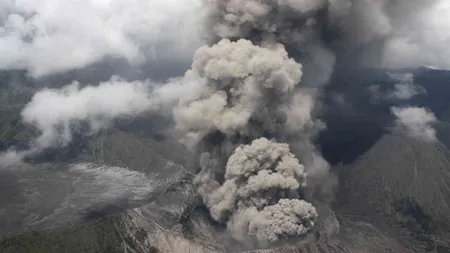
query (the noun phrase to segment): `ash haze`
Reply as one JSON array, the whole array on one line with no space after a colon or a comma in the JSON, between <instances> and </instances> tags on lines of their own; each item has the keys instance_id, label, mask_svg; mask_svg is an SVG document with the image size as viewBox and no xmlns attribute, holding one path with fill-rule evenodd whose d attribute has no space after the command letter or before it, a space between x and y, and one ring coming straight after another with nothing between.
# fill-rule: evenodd
<instances>
[{"instance_id":1,"label":"ash haze","mask_svg":"<svg viewBox=\"0 0 450 253\"><path fill-rule=\"evenodd\" d=\"M194 168L199 171L194 180L197 191L213 219L225 227L228 234L249 249L265 247L305 235L313 229L318 215L315 204L328 205L332 198L335 179L314 141L320 131L327 127L320 117L319 111L324 88L341 63L352 67L362 61L372 66L407 67L426 65L448 68L450 58L438 56L434 51L446 46L449 35L442 32L450 23L445 15L436 15L446 9L445 1L345 0L290 1L284 0L211 0L199 10L200 3L194 0L174 1L161 0L57 1L11 0L2 4L0 36L0 69L24 69L35 78L84 67L111 57L124 58L132 64L177 57L192 59L192 64L183 76L174 76L169 82L156 84L152 79L129 81L115 77L108 81L81 88L76 82L60 89L44 89L36 93L20 115L25 122L36 127L42 134L33 142L33 149L22 154L35 153L52 146L65 145L71 141L72 131L82 123L89 123L86 135L108 126L116 119L156 111L172 117L176 130L182 134L181 142L197 152ZM392 112L411 135L428 140L436 139L431 124L437 119L423 108L394 108ZM401 99L409 98L420 92L413 86L400 82L391 95ZM164 44L162 59L152 59L152 50ZM0 156L17 162L21 155L13 150Z\"/></svg>"},{"instance_id":2,"label":"ash haze","mask_svg":"<svg viewBox=\"0 0 450 253\"><path fill-rule=\"evenodd\" d=\"M392 90L385 92L380 91L380 85L372 85L367 88L370 93L372 99L379 100L408 100L417 95L426 94L426 90L422 87L414 83L414 75L411 73L388 73L388 75L392 80L396 82Z\"/></svg>"},{"instance_id":3,"label":"ash haze","mask_svg":"<svg viewBox=\"0 0 450 253\"><path fill-rule=\"evenodd\" d=\"M164 45L167 51L166 57L191 57L196 48L201 44L202 23L205 23L200 0L134 0L130 1L118 0L70 0L66 1L46 0L41 1L23 0L5 0L0 3L0 54L2 58L0 69L27 69L31 75L36 77L84 67L101 60L106 56L121 57L135 63L152 60L152 47ZM348 36L348 44L364 43L381 36L388 36L383 51L383 66L396 67L408 67L428 65L447 69L450 65L445 49L450 35L446 32L450 26L450 21L447 14L450 8L450 4L444 0L418 1L384 1L358 0L353 4L347 0L333 1L299 1L295 7L307 12L328 4L333 12L331 17L336 24L354 22L343 30ZM266 12L264 8L252 9L252 15L259 15L257 11ZM221 33L236 33L219 27ZM254 1L247 1L246 8L250 8ZM343 18L351 12L355 14ZM353 27L356 23L359 27Z\"/></svg>"}]
</instances>

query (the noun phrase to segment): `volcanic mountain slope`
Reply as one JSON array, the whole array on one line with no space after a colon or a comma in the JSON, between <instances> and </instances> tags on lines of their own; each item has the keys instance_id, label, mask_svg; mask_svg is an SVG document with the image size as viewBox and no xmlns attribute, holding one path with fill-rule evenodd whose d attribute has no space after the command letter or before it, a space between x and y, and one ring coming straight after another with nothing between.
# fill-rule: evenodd
<instances>
[{"instance_id":1,"label":"volcanic mountain slope","mask_svg":"<svg viewBox=\"0 0 450 253\"><path fill-rule=\"evenodd\" d=\"M340 180L340 187L334 209L345 220L350 220L376 228L387 238L392 238L409 248L423 252L450 245L450 226L450 208L449 204L450 196L450 189L448 184L450 177L450 163L448 150L440 143L423 143L411 138L403 133L394 131L383 135L368 151L360 155L354 162L336 167ZM355 149L359 142L356 138L353 142L347 143L346 148Z\"/></svg>"},{"instance_id":2,"label":"volcanic mountain slope","mask_svg":"<svg viewBox=\"0 0 450 253\"><path fill-rule=\"evenodd\" d=\"M111 210L120 209L131 204L144 201L159 187L168 187L165 183L170 180L177 181L183 178L186 173L179 164L183 164L185 159L186 151L174 142L168 139L156 141L154 137L147 137L139 136L117 129L113 129L99 133L92 137L78 139L66 148L47 150L36 156L26 158L31 163L7 170L1 171L2 177L2 204L1 209L4 214L0 222L3 225L0 234L12 234L15 230L20 231L27 224L20 224L16 222L32 223L52 213L55 208L64 208L60 205L73 205L81 211L86 212L83 208L92 209L93 213L104 205L108 205ZM39 217L28 218L18 215L22 213L26 216L34 214ZM94 206L89 202L95 202L101 205ZM62 219L62 215L53 218ZM34 221L26 222L29 218Z\"/></svg>"},{"instance_id":3,"label":"volcanic mountain slope","mask_svg":"<svg viewBox=\"0 0 450 253\"><path fill-rule=\"evenodd\" d=\"M50 149L39 155L27 158L29 166L1 172L0 183L0 218L0 252L56 252L143 252L244 252L224 233L224 229L210 220L191 183L192 173L183 167L190 154L165 129L165 118L154 115L148 118L123 120L110 129L91 136L76 136L75 141L65 148ZM393 126L393 119L386 109L367 104L363 111L338 116L336 121L330 120L328 130L324 132L318 142L326 157L333 165L333 170L339 177L339 184L333 204L314 203L319 210L319 221L312 233L287 245L279 245L273 249L255 252L449 252L450 218L450 166L447 136L450 130L444 121L436 126L440 142L424 143L412 138ZM28 90L16 90L13 96L4 96L17 102L2 115L2 149L14 145L22 146L37 133L20 123L19 111L27 99Z\"/></svg>"},{"instance_id":4,"label":"volcanic mountain slope","mask_svg":"<svg viewBox=\"0 0 450 253\"><path fill-rule=\"evenodd\" d=\"M369 87L377 84L381 90L393 90L396 82L390 78L386 71L378 70L360 70L336 78L330 86L329 110L326 117L329 127L318 141L326 159L332 163L335 171L339 176L339 188L333 208L341 217L358 222L363 222L375 227L388 238L394 239L406 248L420 252L447 252L449 245L450 190L448 182L450 178L449 149L449 139L448 114L450 90L447 84L449 72L422 68L414 70L401 70L400 75L412 73L414 85L420 85L426 91L413 97L406 101L395 100L375 101ZM412 106L427 106L437 117L440 122L433 125L437 132L438 142L424 142L411 137L396 125L396 119L390 112L390 106ZM345 100L336 100L335 95L345 90Z\"/></svg>"},{"instance_id":5,"label":"volcanic mountain slope","mask_svg":"<svg viewBox=\"0 0 450 253\"><path fill-rule=\"evenodd\" d=\"M450 181L450 158L448 150L442 143L425 143L410 137L399 129L386 129L376 141L367 149L367 143L373 139L373 134L378 135L378 131L368 131L359 133L356 127L366 123L349 121L345 131L335 131L343 135L333 139L339 141L343 161L336 164L333 169L339 176L340 183L335 202L330 209L321 210L321 224L317 230L315 241L291 248L285 252L449 252L450 241L450 190L448 182Z\"/></svg>"}]
</instances>

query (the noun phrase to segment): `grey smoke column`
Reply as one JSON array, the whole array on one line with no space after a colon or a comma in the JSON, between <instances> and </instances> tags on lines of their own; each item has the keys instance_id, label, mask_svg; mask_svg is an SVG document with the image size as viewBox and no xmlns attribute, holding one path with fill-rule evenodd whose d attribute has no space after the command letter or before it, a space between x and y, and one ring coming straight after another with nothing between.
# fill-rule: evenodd
<instances>
[{"instance_id":1,"label":"grey smoke column","mask_svg":"<svg viewBox=\"0 0 450 253\"><path fill-rule=\"evenodd\" d=\"M201 47L195 54L191 70L186 73L185 80L193 79L201 83L200 92L183 97L173 112L178 127L186 133L186 142L192 145L205 141L204 137L215 132L221 132L227 138L220 144L214 144L213 150L202 154L199 161L202 169L194 181L199 193L214 219L221 223L226 224L233 237L243 242L254 241L260 246L265 246L284 238L301 235L309 231L313 227L317 214L313 206L300 198L300 193L306 185L306 176L305 169L290 151L288 144L281 144L261 137L268 135L282 139L291 134L303 133L306 137L316 126L311 114L314 105L313 98L299 87L302 75L302 65L290 58L283 45L276 43L266 44L259 46L248 40L241 39L234 42L224 38L215 45ZM244 139L253 140L252 145L238 146ZM217 181L216 176L223 177Z\"/></svg>"},{"instance_id":2,"label":"grey smoke column","mask_svg":"<svg viewBox=\"0 0 450 253\"><path fill-rule=\"evenodd\" d=\"M302 0L298 1L292 0L270 0L266 1L250 0L215 0L213 5L212 16L216 21L213 26L213 30L217 36L224 38L245 38L250 37L252 32L256 30L266 38L272 35L276 35L278 40L290 40L305 41L310 38L307 33L313 31L314 22L308 19L314 16L316 12L327 6L327 0L308 1ZM296 25L294 21L299 21Z\"/></svg>"},{"instance_id":3,"label":"grey smoke column","mask_svg":"<svg viewBox=\"0 0 450 253\"><path fill-rule=\"evenodd\" d=\"M252 145L246 145L238 147L228 160L224 177L224 182L221 184L212 177L210 167L217 165L206 152L201 159L202 170L193 182L198 186L199 193L210 210L212 217L219 222L227 223L228 228L236 239L243 242L248 241L248 234L256 237L258 244L263 246L286 237L297 236L307 233L314 225L317 214L316 209L309 203L303 200L299 200L299 191L306 186L306 175L304 168L290 151L287 144L277 143L264 138L253 140Z\"/></svg>"},{"instance_id":4,"label":"grey smoke column","mask_svg":"<svg viewBox=\"0 0 450 253\"><path fill-rule=\"evenodd\" d=\"M321 37L324 26L325 12L329 4L327 0L308 1L304 0L297 1L293 0L269 0L265 1L251 0L211 0L211 19L210 24L212 32L211 36L214 42L218 38L228 38L232 39L243 38L251 40L259 44L278 42L295 49L297 57L302 56L302 63L306 70L303 82L309 86L316 87L323 85L331 76L333 65L335 61L335 56L326 46Z\"/></svg>"},{"instance_id":5,"label":"grey smoke column","mask_svg":"<svg viewBox=\"0 0 450 253\"><path fill-rule=\"evenodd\" d=\"M216 44L203 46L195 53L192 67L185 75L185 80L195 80L200 83L199 92L183 97L173 111L177 127L186 133L185 140L187 144L195 146L207 142L209 147L198 159L201 170L194 181L200 195L215 220L226 225L232 236L243 243L254 242L253 245L266 246L280 240L305 234L314 226L317 216L316 208L301 198L306 188L307 171L319 170L327 174L327 162L320 163L310 139L323 125L313 117L317 88L330 77L334 56L319 42L317 26L312 18L327 5L327 1L212 1L211 18L211 36ZM302 80L304 66L289 56L284 44L293 45L305 51L309 57L307 65L318 78L307 78L305 84ZM286 143L277 143L275 139L282 142L293 141L302 145L301 152L303 157L311 158L308 168L300 164ZM225 138L218 143L208 141L208 135L219 133ZM315 168L312 164L321 164L322 168Z\"/></svg>"},{"instance_id":6,"label":"grey smoke column","mask_svg":"<svg viewBox=\"0 0 450 253\"><path fill-rule=\"evenodd\" d=\"M16 162L25 155L71 140L73 123L87 122L93 132L102 128L119 118L137 115L150 111L172 108L177 127L185 133L185 142L204 152L199 161L203 171L194 179L199 192L215 219L227 225L234 237L243 240L249 233L261 244L272 243L284 237L303 234L311 228L317 215L311 205L301 199L302 195L309 196L315 187L327 188L328 165L316 150L312 141L314 134L324 126L315 116L316 101L323 86L331 76L335 61L346 66L347 55L373 48L379 55L387 42L389 51L401 51L422 59L423 52L428 56L430 50L411 50L424 45L433 52L437 40L446 45L446 36L418 36L416 31L428 31L409 19L438 0L210 0L208 23L203 21L203 11L184 12L181 0L135 1L131 4L124 0L105 1L75 0L60 1L44 0L0 1L0 69L27 69L34 77L85 67L106 57L120 57L136 63L153 58L154 46L164 45L174 50L171 55L183 58L182 52L190 54L189 48L196 46L200 37L198 21L199 17L207 28L209 43L197 50L192 67L181 80L154 89L152 81L134 82L113 79L102 84L81 88L73 84L59 90L43 90L37 94L22 113L25 122L35 125L42 133L33 149L19 153L13 151L0 155L0 159L8 164ZM425 121L407 119L401 122L410 128L433 137L428 124L433 122L433 117L423 117ZM196 5L197 0L187 0L185 7ZM430 35L443 34L444 29L438 29ZM404 113L399 116L417 116L416 113ZM229 188L233 194L229 196L222 192ZM301 162L302 166L288 150L292 151ZM273 139L290 145L276 143L267 139ZM425 45L418 37L426 37ZM182 17L181 23L172 17Z\"/></svg>"},{"instance_id":7,"label":"grey smoke column","mask_svg":"<svg viewBox=\"0 0 450 253\"><path fill-rule=\"evenodd\" d=\"M193 96L183 98L174 110L174 115L180 129L189 132L188 136L197 141L207 134L217 130L227 135L234 135L249 136L257 139L265 132L274 134L290 130L297 130L312 124L309 113L313 105L308 94L302 94L295 90L301 79L302 73L302 66L289 57L283 46L277 43L268 45L263 47L255 45L250 41L241 39L235 42L225 39L210 47L204 46L196 52L191 70L187 73L185 78L196 78L203 84L202 89ZM299 101L298 97L302 95L303 101Z\"/></svg>"}]
</instances>

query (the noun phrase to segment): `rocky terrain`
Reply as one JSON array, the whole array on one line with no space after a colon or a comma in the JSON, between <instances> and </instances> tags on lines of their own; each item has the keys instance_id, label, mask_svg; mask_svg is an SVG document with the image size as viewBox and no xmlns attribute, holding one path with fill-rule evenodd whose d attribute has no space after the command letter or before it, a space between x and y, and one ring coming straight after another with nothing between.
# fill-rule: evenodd
<instances>
[{"instance_id":1,"label":"rocky terrain","mask_svg":"<svg viewBox=\"0 0 450 253\"><path fill-rule=\"evenodd\" d=\"M184 148L167 128L168 120L158 115L149 115L143 118L120 120L113 127L90 136L79 136L67 147L51 149L26 159L27 163L12 169L0 170L0 252L10 253L129 252L139 253L174 252L245 252L243 248L227 236L223 227L212 221L191 183L194 172L187 167L193 152ZM438 141L430 143L418 141L397 127L389 110L390 102L373 103L367 90L370 85L379 84L382 88L394 85L383 71L363 70L337 78L327 94L335 94L344 89L353 91L346 93L348 104L358 103L358 107L337 113L330 109L323 114L329 127L320 136L317 143L339 181L332 204L315 203L320 217L314 231L306 236L273 247L249 252L450 252L450 110L448 79L450 72L426 69L413 70L416 82L426 89L427 93L414 98L408 102L427 106L435 113L439 121L436 126ZM3 73L0 97L0 148L4 150L12 145L25 147L29 139L36 135L35 130L21 123L19 112L34 90L33 86L11 84L13 80L24 81ZM323 101L332 109L335 102L331 95Z\"/></svg>"}]
</instances>

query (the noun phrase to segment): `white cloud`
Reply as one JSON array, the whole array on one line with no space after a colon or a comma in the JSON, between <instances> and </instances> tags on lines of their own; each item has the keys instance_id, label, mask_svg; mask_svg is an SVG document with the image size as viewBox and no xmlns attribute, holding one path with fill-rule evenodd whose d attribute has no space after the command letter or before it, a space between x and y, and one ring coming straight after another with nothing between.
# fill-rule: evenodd
<instances>
[{"instance_id":1,"label":"white cloud","mask_svg":"<svg viewBox=\"0 0 450 253\"><path fill-rule=\"evenodd\" d=\"M417 86L411 83L396 83L394 87L395 89L387 96L389 96L396 99L402 100L406 100L411 98L421 93L422 93L423 89L422 90L420 86Z\"/></svg>"},{"instance_id":2,"label":"white cloud","mask_svg":"<svg viewBox=\"0 0 450 253\"><path fill-rule=\"evenodd\" d=\"M378 100L407 100L413 97L421 94L426 93L426 90L421 86L414 84L414 77L412 73L388 73L389 77L395 82L393 89L391 89L385 92L381 91L379 85L372 85L368 87L368 90L373 99Z\"/></svg>"},{"instance_id":3,"label":"white cloud","mask_svg":"<svg viewBox=\"0 0 450 253\"><path fill-rule=\"evenodd\" d=\"M97 86L88 86L81 88L79 84L75 82L60 89L44 89L35 94L31 101L27 104L21 114L24 121L37 127L42 134L34 143L40 148L44 148L59 144L67 144L72 138L72 128L81 122L87 123L92 133L109 125L113 119L132 116L155 110L159 110L168 105L177 102L180 97L195 91L199 82L190 82L181 78L162 85L153 83L149 81L140 81L128 82L114 76L110 81L101 83Z\"/></svg>"},{"instance_id":4,"label":"white cloud","mask_svg":"<svg viewBox=\"0 0 450 253\"><path fill-rule=\"evenodd\" d=\"M436 132L432 125L432 124L438 122L433 112L421 107L392 107L391 110L392 114L396 116L398 125L405 128L408 134L412 137L425 141L436 141Z\"/></svg>"},{"instance_id":5,"label":"white cloud","mask_svg":"<svg viewBox=\"0 0 450 253\"><path fill-rule=\"evenodd\" d=\"M418 85L414 84L414 75L411 73L388 73L391 79L397 82L394 86L394 90L387 94L387 97L393 99L403 100L407 100L413 97L422 93L425 93L425 89L422 87Z\"/></svg>"},{"instance_id":6,"label":"white cloud","mask_svg":"<svg viewBox=\"0 0 450 253\"><path fill-rule=\"evenodd\" d=\"M14 69L19 68L28 69L32 75L39 76L83 67L100 60L106 56L125 58L132 63L138 63L147 55L151 56L152 47L163 45L168 54L177 57L190 57L200 42L200 26L197 22L201 20L200 4L198 0L47 0L11 0L0 3L0 52L2 58L0 62L0 69Z\"/></svg>"},{"instance_id":7,"label":"white cloud","mask_svg":"<svg viewBox=\"0 0 450 253\"><path fill-rule=\"evenodd\" d=\"M72 139L73 131L82 125L87 126L89 130L84 129L83 134L88 135L95 133L99 130L109 126L116 119L123 117L129 117L138 116L148 112L156 111L170 113L173 107L181 97L189 97L199 92L202 86L202 79L183 77L172 79L167 83L163 84L154 83L148 80L128 82L115 76L108 81L95 86L80 87L79 83L75 82L59 89L50 89L46 88L36 93L20 114L25 123L35 126L40 131L41 135L33 141L30 149L22 151L11 149L0 154L0 166L7 167L21 162L24 156L39 152L43 149L68 144Z\"/></svg>"}]
</instances>

